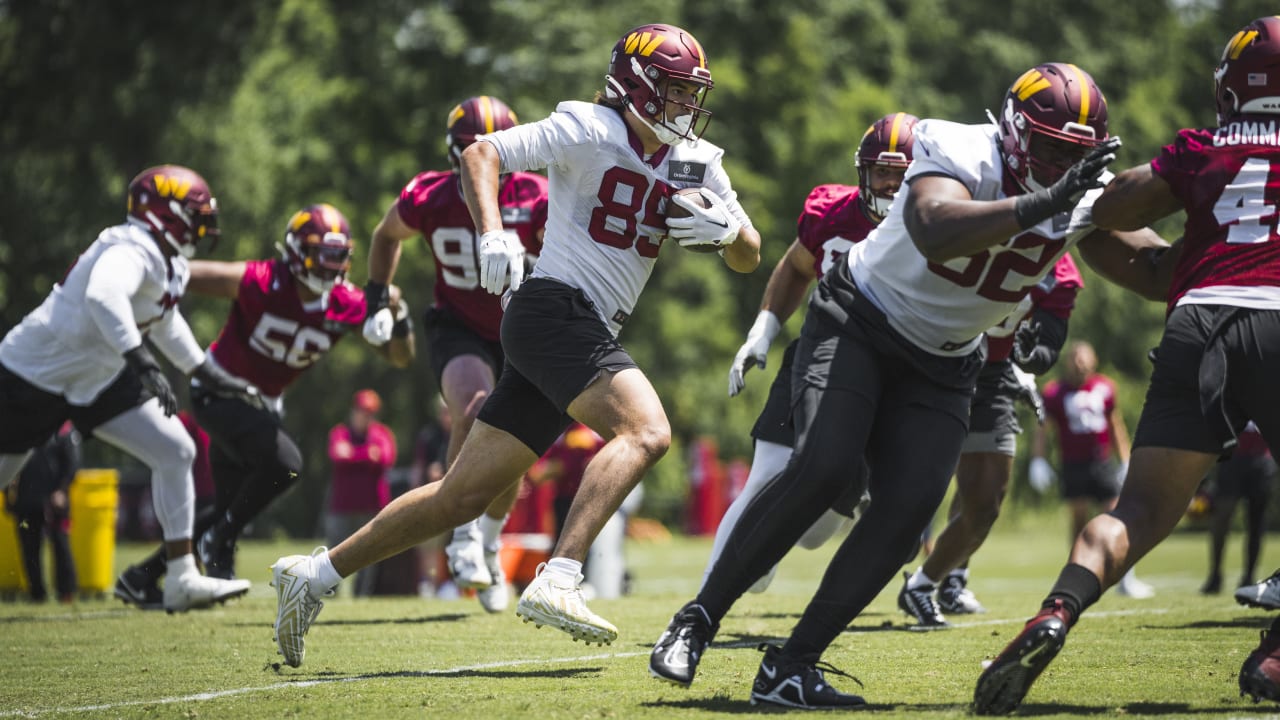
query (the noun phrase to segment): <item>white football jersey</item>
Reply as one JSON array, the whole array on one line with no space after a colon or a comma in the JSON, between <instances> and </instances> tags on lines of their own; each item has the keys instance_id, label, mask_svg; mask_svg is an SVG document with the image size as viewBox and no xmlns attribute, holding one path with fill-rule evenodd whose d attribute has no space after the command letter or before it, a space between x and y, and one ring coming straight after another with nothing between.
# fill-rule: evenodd
<instances>
[{"instance_id":1,"label":"white football jersey","mask_svg":"<svg viewBox=\"0 0 1280 720\"><path fill-rule=\"evenodd\" d=\"M131 223L106 228L81 256L40 306L31 312L0 341L0 360L8 369L44 391L62 395L73 405L90 405L124 368L123 353L141 344L144 332L149 334L163 353L180 369L188 374L203 361L203 353L176 307L185 290L190 274L187 260L179 255L166 259L148 232Z\"/></svg>"},{"instance_id":2,"label":"white football jersey","mask_svg":"<svg viewBox=\"0 0 1280 720\"><path fill-rule=\"evenodd\" d=\"M965 125L934 119L921 121L915 128L914 158L888 216L865 240L850 251L847 262L856 285L886 314L892 327L922 349L938 355L955 356L971 353L977 346L983 333L1009 315L1064 254L1093 229L1091 205L1101 190L1089 191L1071 213L1062 213L975 255L940 263L928 262L911 240L902 215L914 177L942 174L964 183L975 200L991 201L1005 198L1003 168L995 125Z\"/></svg>"},{"instance_id":3,"label":"white football jersey","mask_svg":"<svg viewBox=\"0 0 1280 720\"><path fill-rule=\"evenodd\" d=\"M479 137L497 148L503 172L548 169L548 211L543 246L531 277L547 277L582 290L615 336L629 317L655 263L664 234L665 197L672 188L703 187L719 195L743 226L751 225L721 164L723 150L706 140L664 147L646 159L640 144L617 110L591 103L572 101L561 103L547 119Z\"/></svg>"}]
</instances>

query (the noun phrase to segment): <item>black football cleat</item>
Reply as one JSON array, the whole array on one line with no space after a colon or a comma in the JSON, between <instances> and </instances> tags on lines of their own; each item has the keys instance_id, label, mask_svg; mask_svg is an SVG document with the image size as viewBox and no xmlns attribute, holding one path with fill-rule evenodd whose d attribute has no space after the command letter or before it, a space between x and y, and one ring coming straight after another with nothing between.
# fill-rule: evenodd
<instances>
[{"instance_id":1,"label":"black football cleat","mask_svg":"<svg viewBox=\"0 0 1280 720\"><path fill-rule=\"evenodd\" d=\"M910 573L904 572L904 584L898 596L898 605L903 612L909 615L916 621L911 630L933 630L951 628L950 623L945 619L934 598L935 585L926 585L913 589L909 587Z\"/></svg>"},{"instance_id":2,"label":"black football cleat","mask_svg":"<svg viewBox=\"0 0 1280 720\"><path fill-rule=\"evenodd\" d=\"M654 677L688 687L693 681L699 661L718 629L718 624L713 624L705 609L695 601L687 604L676 614L653 648L649 664L650 672Z\"/></svg>"},{"instance_id":3,"label":"black football cleat","mask_svg":"<svg viewBox=\"0 0 1280 720\"><path fill-rule=\"evenodd\" d=\"M833 709L857 709L866 707L866 700L860 696L841 692L828 684L824 674L830 673L846 677L861 685L860 681L825 662L814 660L785 658L777 646L762 643L759 647L765 654L754 682L750 700L751 705L765 704L791 708L824 710Z\"/></svg>"},{"instance_id":4,"label":"black football cleat","mask_svg":"<svg viewBox=\"0 0 1280 720\"><path fill-rule=\"evenodd\" d=\"M1032 684L1063 647L1070 622L1061 600L1056 600L1052 606L1043 609L1029 621L1021 632L982 673L975 688L973 711L979 715L999 715L1011 713L1019 706Z\"/></svg>"},{"instance_id":5,"label":"black football cleat","mask_svg":"<svg viewBox=\"0 0 1280 720\"><path fill-rule=\"evenodd\" d=\"M113 595L126 603L144 610L156 610L163 609L163 592L160 588L156 579L147 577L146 573L140 568L135 566L130 566L118 578L113 591Z\"/></svg>"},{"instance_id":6,"label":"black football cleat","mask_svg":"<svg viewBox=\"0 0 1280 720\"><path fill-rule=\"evenodd\" d=\"M1238 679L1241 697L1247 695L1256 702L1262 699L1280 702L1280 626L1280 617L1272 625L1270 629L1261 633L1261 643L1245 660L1239 673Z\"/></svg>"}]
</instances>

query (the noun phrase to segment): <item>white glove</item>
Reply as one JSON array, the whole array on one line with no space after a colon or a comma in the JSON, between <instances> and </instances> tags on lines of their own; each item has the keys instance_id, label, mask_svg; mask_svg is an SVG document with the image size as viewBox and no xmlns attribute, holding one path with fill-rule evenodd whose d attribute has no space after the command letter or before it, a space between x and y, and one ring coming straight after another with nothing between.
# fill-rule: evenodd
<instances>
[{"instance_id":1,"label":"white glove","mask_svg":"<svg viewBox=\"0 0 1280 720\"><path fill-rule=\"evenodd\" d=\"M745 387L745 373L753 365L763 370L766 365L767 353L772 341L780 331L781 325L776 315L768 310L761 310L747 336L746 342L742 345L735 356L729 375L729 397L735 397Z\"/></svg>"},{"instance_id":2,"label":"white glove","mask_svg":"<svg viewBox=\"0 0 1280 720\"><path fill-rule=\"evenodd\" d=\"M709 208L701 207L679 194L672 195L670 201L689 211L692 215L686 218L667 218L668 236L676 241L683 247L706 245L718 247L725 246L733 242L739 232L741 225L737 218L730 212L727 203L716 193L703 189L700 194L711 203Z\"/></svg>"},{"instance_id":3,"label":"white glove","mask_svg":"<svg viewBox=\"0 0 1280 720\"><path fill-rule=\"evenodd\" d=\"M486 232L481 235L479 243L479 262L480 286L493 295L501 295L508 284L513 292L518 289L524 278L524 248L516 232L506 229Z\"/></svg>"},{"instance_id":4,"label":"white glove","mask_svg":"<svg viewBox=\"0 0 1280 720\"><path fill-rule=\"evenodd\" d=\"M1042 457L1035 457L1031 459L1028 474L1029 483L1033 489L1042 494L1047 491L1053 480L1054 472L1046 459Z\"/></svg>"},{"instance_id":5,"label":"white glove","mask_svg":"<svg viewBox=\"0 0 1280 720\"><path fill-rule=\"evenodd\" d=\"M367 317L362 329L363 336L369 344L380 347L390 341L392 337L392 331L395 319L390 308L384 307L371 316Z\"/></svg>"}]
</instances>

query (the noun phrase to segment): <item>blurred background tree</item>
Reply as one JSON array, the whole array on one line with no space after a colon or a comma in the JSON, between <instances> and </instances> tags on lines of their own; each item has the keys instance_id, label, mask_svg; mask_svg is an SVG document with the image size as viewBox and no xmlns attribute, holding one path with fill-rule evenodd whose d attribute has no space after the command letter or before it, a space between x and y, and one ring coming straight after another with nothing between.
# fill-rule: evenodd
<instances>
[{"instance_id":1,"label":"blurred background tree","mask_svg":"<svg viewBox=\"0 0 1280 720\"><path fill-rule=\"evenodd\" d=\"M865 128L878 116L895 110L978 123L1022 70L1045 60L1073 61L1093 73L1109 98L1112 132L1125 137L1119 167L1146 162L1180 127L1212 124L1211 70L1230 32L1276 7L1260 0L1054 0L966 3L955 0L735 0L698 4L651 0L615 3L476 0L329 2L321 0L224 0L218 3L78 2L71 0L0 0L0 332L8 329L36 304L101 228L122 220L125 183L140 169L167 161L190 165L208 177L222 206L224 239L213 258L227 260L272 256L291 212L310 202L331 201L348 214L366 251L368 233L415 172L448 167L443 144L445 112L468 95L491 94L504 98L526 122L546 116L561 99L588 99L602 85L611 46L624 30L642 23L666 20L695 32L709 54L716 85L709 104L716 114L707 138L726 148L726 164L746 208L764 237L763 263L752 276L735 275L715 260L668 246L622 339L655 383L670 416L677 442L649 479L650 510L671 521L680 511L685 486L684 448L698 435L713 435L726 455L750 455L749 431L786 342L800 328L797 315L776 344L770 370L752 374L744 396L730 401L725 394L727 366L755 313L768 275L794 236L793 224L809 188L823 182L857 183L851 156ZM287 424L306 452L306 478L269 519L295 535L313 533L325 489L324 434L345 415L351 393L364 386L381 390L407 459L415 432L430 416L435 387L425 360L409 371L393 371L353 337L303 377L289 394ZM1105 371L1119 379L1126 418L1135 425L1148 369L1144 354L1158 339L1164 311L1088 274L1071 332L1096 344ZM430 305L431 259L425 246L407 246L398 278L416 313ZM226 303L191 297L183 305L201 342L213 340L227 313ZM367 265L358 255L350 280L363 284ZM1170 240L1181 232L1176 217L1158 228Z\"/></svg>"}]
</instances>

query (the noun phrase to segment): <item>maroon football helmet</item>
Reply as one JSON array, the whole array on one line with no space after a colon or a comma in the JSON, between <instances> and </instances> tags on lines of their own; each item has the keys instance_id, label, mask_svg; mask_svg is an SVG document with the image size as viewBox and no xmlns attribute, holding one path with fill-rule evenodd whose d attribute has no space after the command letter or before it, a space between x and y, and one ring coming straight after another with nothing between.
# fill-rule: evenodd
<instances>
[{"instance_id":1,"label":"maroon football helmet","mask_svg":"<svg viewBox=\"0 0 1280 720\"><path fill-rule=\"evenodd\" d=\"M176 251L187 258L195 257L198 243L203 238L210 238L206 251L212 251L219 235L217 223L217 203L207 183L199 174L188 168L175 165L162 165L145 170L134 178L128 185L127 213L130 218L148 228L158 240L162 238Z\"/></svg>"},{"instance_id":2,"label":"maroon football helmet","mask_svg":"<svg viewBox=\"0 0 1280 720\"><path fill-rule=\"evenodd\" d=\"M1224 50L1220 61L1214 72L1216 109L1219 124L1224 124L1237 115L1257 113L1266 114L1280 114L1280 16L1269 16L1257 19L1233 35Z\"/></svg>"},{"instance_id":3,"label":"maroon football helmet","mask_svg":"<svg viewBox=\"0 0 1280 720\"><path fill-rule=\"evenodd\" d=\"M664 143L673 144L686 140L696 141L705 130L712 114L702 107L713 84L705 53L696 39L687 31L671 25L653 24L638 27L625 33L613 49L606 81L607 98L622 100L637 116L646 121ZM692 102L681 102L667 97L669 81L684 81L701 86Z\"/></svg>"},{"instance_id":4,"label":"maroon football helmet","mask_svg":"<svg viewBox=\"0 0 1280 720\"><path fill-rule=\"evenodd\" d=\"M1007 169L1017 183L1025 190L1034 191L1053 184L1091 149L1108 137L1107 103L1104 96L1090 75L1071 63L1045 63L1028 70L1014 82L1007 93L997 122L1003 158Z\"/></svg>"},{"instance_id":5,"label":"maroon football helmet","mask_svg":"<svg viewBox=\"0 0 1280 720\"><path fill-rule=\"evenodd\" d=\"M290 272L304 285L315 292L322 293L331 289L344 278L350 266L353 248L348 221L340 211L328 204L314 204L301 209L292 216L286 228L285 244L283 250Z\"/></svg>"},{"instance_id":6,"label":"maroon football helmet","mask_svg":"<svg viewBox=\"0 0 1280 720\"><path fill-rule=\"evenodd\" d=\"M868 211L878 219L885 216L894 197L893 192L887 195L877 194L871 188L871 167L876 166L906 169L913 159L914 129L919 120L915 115L900 112L887 115L876 121L864 134L856 154L855 160L859 175L860 198Z\"/></svg>"},{"instance_id":7,"label":"maroon football helmet","mask_svg":"<svg viewBox=\"0 0 1280 720\"><path fill-rule=\"evenodd\" d=\"M490 96L477 96L465 100L451 110L448 117L446 141L451 161L455 167L460 163L461 155L464 149L474 143L478 135L508 129L518 124L518 119L514 112L500 99Z\"/></svg>"}]
</instances>

